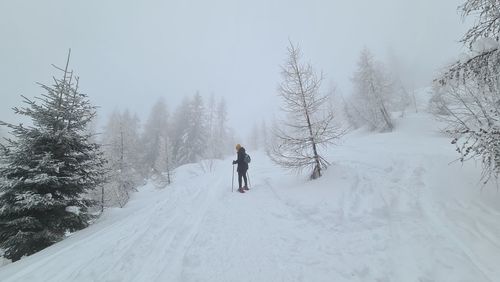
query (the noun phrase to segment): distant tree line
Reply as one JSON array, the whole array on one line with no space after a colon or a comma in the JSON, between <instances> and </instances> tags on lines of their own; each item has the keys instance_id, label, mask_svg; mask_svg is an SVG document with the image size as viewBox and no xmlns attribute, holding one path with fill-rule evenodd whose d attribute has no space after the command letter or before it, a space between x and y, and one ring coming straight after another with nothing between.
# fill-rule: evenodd
<instances>
[{"instance_id":1,"label":"distant tree line","mask_svg":"<svg viewBox=\"0 0 500 282\"><path fill-rule=\"evenodd\" d=\"M195 163L205 159L220 159L232 152L231 148L234 141L232 130L227 126L227 107L224 98L216 99L213 94L206 102L200 94L196 93L191 97L186 97L171 114L163 97L154 104L146 121L142 125L136 114L132 114L129 110L120 111L116 110L110 115L102 133L100 141L107 160L108 180L103 189L94 191L93 197L101 202L101 206L124 206L128 200L132 192L147 179L153 178L159 186L169 185L173 180L173 171L176 167L189 163Z\"/></svg>"}]
</instances>

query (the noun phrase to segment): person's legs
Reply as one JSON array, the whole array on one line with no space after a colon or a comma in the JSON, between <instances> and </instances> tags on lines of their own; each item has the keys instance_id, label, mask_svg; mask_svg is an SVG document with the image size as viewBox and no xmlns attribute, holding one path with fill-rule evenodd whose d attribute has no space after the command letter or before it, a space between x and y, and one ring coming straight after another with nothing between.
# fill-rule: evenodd
<instances>
[{"instance_id":1,"label":"person's legs","mask_svg":"<svg viewBox=\"0 0 500 282\"><path fill-rule=\"evenodd\" d=\"M238 173L238 178L239 188L243 187L242 186L242 174L239 170Z\"/></svg>"},{"instance_id":2,"label":"person's legs","mask_svg":"<svg viewBox=\"0 0 500 282\"><path fill-rule=\"evenodd\" d=\"M246 171L243 172L243 177L245 185L244 187L247 191L248 189L248 185Z\"/></svg>"},{"instance_id":3,"label":"person's legs","mask_svg":"<svg viewBox=\"0 0 500 282\"><path fill-rule=\"evenodd\" d=\"M243 192L242 183L242 177L245 177L246 180L246 178L242 172L238 171L238 179L239 187L238 191L241 192Z\"/></svg>"}]
</instances>

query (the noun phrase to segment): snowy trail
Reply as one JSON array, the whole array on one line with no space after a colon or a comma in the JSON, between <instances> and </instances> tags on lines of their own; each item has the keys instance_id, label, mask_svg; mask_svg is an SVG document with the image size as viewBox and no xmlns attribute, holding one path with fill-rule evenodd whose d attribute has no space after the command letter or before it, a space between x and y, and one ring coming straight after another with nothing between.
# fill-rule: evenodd
<instances>
[{"instance_id":1,"label":"snowy trail","mask_svg":"<svg viewBox=\"0 0 500 282\"><path fill-rule=\"evenodd\" d=\"M168 272L170 277L174 273L163 269L167 266L174 270L173 266L180 263L177 259L189 242L191 236L196 233L198 224L203 220L203 214L216 194L212 193L207 195L203 190L193 186L199 185L198 182L191 183L187 182L182 188L181 193L170 193L163 191L164 197L156 198L158 192L153 189L141 192L149 195L137 203L132 202L128 213L112 218L117 220L110 224L101 226L100 222L66 240L60 244L60 250L40 259L33 260L28 269L30 273L15 273L6 280L0 279L2 281L151 281L157 281L157 277L164 271ZM70 260L64 262L64 271L42 275L38 273L41 269L52 268L57 263L61 263L56 258L70 258L77 257L74 261ZM26 260L34 259L31 257Z\"/></svg>"},{"instance_id":2,"label":"snowy trail","mask_svg":"<svg viewBox=\"0 0 500 282\"><path fill-rule=\"evenodd\" d=\"M426 115L414 115L400 125L398 132L372 135L356 134L349 136L344 145L331 150L329 158L335 163L320 180L310 182L288 174L273 165L264 154L253 152L250 173L252 186L248 194L231 193L230 160L215 162L211 165L189 165L178 170L175 184L160 191L151 185L143 188L125 209L110 210L94 225L39 253L13 264L0 268L0 281L396 281L500 281L500 270L496 267L500 259L500 197L493 187L477 190L477 169L471 165L448 165L456 157L447 140L433 132L434 122Z\"/></svg>"}]
</instances>

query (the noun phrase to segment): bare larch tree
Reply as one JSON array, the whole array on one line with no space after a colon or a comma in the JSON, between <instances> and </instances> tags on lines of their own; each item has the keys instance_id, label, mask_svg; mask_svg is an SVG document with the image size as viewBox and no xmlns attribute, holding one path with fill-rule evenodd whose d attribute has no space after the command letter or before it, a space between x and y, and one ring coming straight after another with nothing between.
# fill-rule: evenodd
<instances>
[{"instance_id":1,"label":"bare larch tree","mask_svg":"<svg viewBox=\"0 0 500 282\"><path fill-rule=\"evenodd\" d=\"M329 162L319 154L319 149L331 144L344 133L335 123L333 112L328 102L329 96L319 94L322 76L317 76L310 64L304 64L300 62L301 53L299 48L290 43L288 50L289 56L286 62L282 67L282 74L283 80L280 85L278 93L283 102L282 109L286 114L286 120L276 123L273 129L273 141L268 153L271 159L276 163L286 168L301 171L307 168L313 170L309 178L316 179L322 175L322 170L328 166Z\"/></svg>"}]
</instances>

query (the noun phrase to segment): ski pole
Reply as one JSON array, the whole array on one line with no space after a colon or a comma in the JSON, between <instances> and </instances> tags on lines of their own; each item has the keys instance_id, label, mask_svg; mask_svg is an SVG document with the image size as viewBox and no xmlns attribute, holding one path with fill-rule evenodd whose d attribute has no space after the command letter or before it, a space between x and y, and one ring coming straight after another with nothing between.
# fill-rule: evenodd
<instances>
[{"instance_id":1,"label":"ski pole","mask_svg":"<svg viewBox=\"0 0 500 282\"><path fill-rule=\"evenodd\" d=\"M231 166L233 167L232 176L232 192L234 192L234 164Z\"/></svg>"},{"instance_id":2,"label":"ski pole","mask_svg":"<svg viewBox=\"0 0 500 282\"><path fill-rule=\"evenodd\" d=\"M249 174L247 170L248 185L250 189L251 185Z\"/></svg>"}]
</instances>

